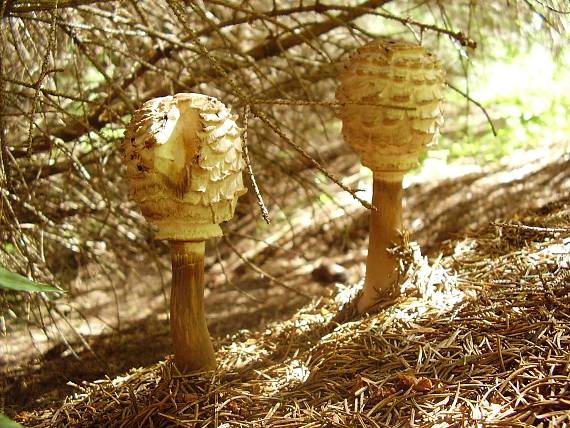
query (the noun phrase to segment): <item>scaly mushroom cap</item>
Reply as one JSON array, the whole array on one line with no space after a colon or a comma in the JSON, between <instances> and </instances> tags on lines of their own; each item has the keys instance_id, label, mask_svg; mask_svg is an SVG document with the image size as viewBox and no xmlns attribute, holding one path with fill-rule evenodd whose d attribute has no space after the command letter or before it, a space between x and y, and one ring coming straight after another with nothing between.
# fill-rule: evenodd
<instances>
[{"instance_id":1,"label":"scaly mushroom cap","mask_svg":"<svg viewBox=\"0 0 570 428\"><path fill-rule=\"evenodd\" d=\"M243 160L242 156L241 131L235 121L236 117L217 99L200 94L183 93L172 96L151 99L135 112L125 134L123 150L130 190L130 197L138 203L147 221L158 226L159 230L156 239L191 241L201 241L222 235L219 223L229 220L233 215L238 198L246 192L242 179Z\"/></svg>"},{"instance_id":2,"label":"scaly mushroom cap","mask_svg":"<svg viewBox=\"0 0 570 428\"><path fill-rule=\"evenodd\" d=\"M343 123L342 133L345 141L354 147L361 155L363 164L379 174L401 174L417 166L419 156L434 139L442 122L442 97L445 73L435 56L420 46L399 42L378 39L356 50L348 66L338 77L341 83L335 96L340 103L346 103L340 110L340 117ZM401 109L391 108L387 106L401 107ZM372 104L383 104L378 107Z\"/></svg>"}]
</instances>

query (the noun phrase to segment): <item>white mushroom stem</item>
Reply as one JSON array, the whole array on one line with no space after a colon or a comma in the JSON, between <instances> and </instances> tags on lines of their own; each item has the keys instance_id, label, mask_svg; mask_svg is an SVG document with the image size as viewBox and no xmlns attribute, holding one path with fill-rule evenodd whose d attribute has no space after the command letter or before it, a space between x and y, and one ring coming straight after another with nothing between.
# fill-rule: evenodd
<instances>
[{"instance_id":1,"label":"white mushroom stem","mask_svg":"<svg viewBox=\"0 0 570 428\"><path fill-rule=\"evenodd\" d=\"M372 205L377 209L371 211L369 226L369 243L366 267L366 279L362 294L358 302L358 310L361 314L378 302L380 296L390 295L392 289L397 282L399 269L397 257L389 253L388 249L398 241L402 227L402 176L388 179L374 176Z\"/></svg>"},{"instance_id":2,"label":"white mushroom stem","mask_svg":"<svg viewBox=\"0 0 570 428\"><path fill-rule=\"evenodd\" d=\"M205 319L204 306L204 262L205 242L170 241L172 266L172 283L170 309L170 323L175 355L175 360L177 367L184 371L194 371L214 368L216 364L213 348Z\"/></svg>"}]
</instances>

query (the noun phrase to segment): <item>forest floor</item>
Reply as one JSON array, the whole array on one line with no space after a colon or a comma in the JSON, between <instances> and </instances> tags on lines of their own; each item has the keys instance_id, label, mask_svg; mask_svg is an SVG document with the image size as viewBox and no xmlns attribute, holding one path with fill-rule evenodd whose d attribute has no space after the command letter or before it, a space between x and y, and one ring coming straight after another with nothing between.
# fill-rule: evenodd
<instances>
[{"instance_id":1,"label":"forest floor","mask_svg":"<svg viewBox=\"0 0 570 428\"><path fill-rule=\"evenodd\" d=\"M236 251L220 265L211 249L206 309L221 368L211 378L179 376L166 356L171 353L167 313L168 258L158 257L155 264L116 274L111 291L96 266L89 266L75 279L71 292L74 308L83 315L66 334L72 346L46 341L38 331L30 332L35 348L30 346L30 336L12 333L2 344L3 403L7 413L28 425L142 426L151 422L156 425L262 426L399 426L489 422L514 426L552 420L570 412L569 372L570 368L569 258L570 248L570 158L550 152L526 153L504 165L468 173L448 170L455 177L442 179L420 174L407 185L404 210L408 229L432 265L410 246L402 250L410 268L405 296L374 316L345 320L335 315L343 306L342 296L353 295L364 272L368 212L337 194L334 203L317 213L305 210L290 219L295 227L277 225L259 245L238 236L229 237ZM75 339L70 331L82 334L83 340Z\"/></svg>"}]
</instances>

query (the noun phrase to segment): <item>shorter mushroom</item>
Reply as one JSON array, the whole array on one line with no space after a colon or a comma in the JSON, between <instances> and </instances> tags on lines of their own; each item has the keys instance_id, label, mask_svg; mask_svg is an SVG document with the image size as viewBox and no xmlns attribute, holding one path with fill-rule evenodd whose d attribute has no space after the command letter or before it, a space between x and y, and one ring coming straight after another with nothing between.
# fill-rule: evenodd
<instances>
[{"instance_id":1,"label":"shorter mushroom","mask_svg":"<svg viewBox=\"0 0 570 428\"><path fill-rule=\"evenodd\" d=\"M135 112L126 132L123 147L131 198L137 202L147 221L158 227L157 239L170 241L173 274L172 279L170 324L177 366L184 371L210 369L216 366L213 348L206 324L203 301L204 289L204 257L206 240L223 236L219 224L232 218L238 197L246 192L242 179L243 160L242 155L241 132L229 110L217 99L199 94L184 93L150 100Z\"/></svg>"},{"instance_id":2,"label":"shorter mushroom","mask_svg":"<svg viewBox=\"0 0 570 428\"><path fill-rule=\"evenodd\" d=\"M419 157L434 139L442 122L442 96L445 85L443 68L434 55L417 45L378 39L358 49L345 70L339 75L340 85L336 94L338 102L342 104L340 115L343 125L342 132L344 139L360 153L363 164L373 171L373 205L376 209L371 212L366 278L362 294L358 302L358 311L362 313L374 306L379 300L390 295L398 279L398 260L388 249L398 241L402 226L402 181L405 173L418 165Z\"/></svg>"}]
</instances>

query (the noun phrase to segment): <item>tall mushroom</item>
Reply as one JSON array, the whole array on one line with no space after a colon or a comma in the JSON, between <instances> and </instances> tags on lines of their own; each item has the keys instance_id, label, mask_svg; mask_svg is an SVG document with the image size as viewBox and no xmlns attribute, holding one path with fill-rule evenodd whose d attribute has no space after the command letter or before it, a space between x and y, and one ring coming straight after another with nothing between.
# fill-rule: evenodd
<instances>
[{"instance_id":1,"label":"tall mushroom","mask_svg":"<svg viewBox=\"0 0 570 428\"><path fill-rule=\"evenodd\" d=\"M204 288L203 284L205 241L223 235L219 224L232 218L238 197L246 192L242 180L243 159L242 155L241 132L229 110L217 99L200 94L182 93L173 96L151 99L135 112L125 134L123 149L131 198L137 202L147 221L159 228L155 239L170 240L172 268L173 272L170 309L171 329L177 366L184 371L202 370L215 367L215 357L204 314L203 301Z\"/></svg>"},{"instance_id":2,"label":"tall mushroom","mask_svg":"<svg viewBox=\"0 0 570 428\"><path fill-rule=\"evenodd\" d=\"M387 250L398 240L402 224L402 181L405 173L418 165L418 160L428 144L434 140L442 121L442 97L445 73L435 56L420 46L402 42L389 41L378 39L358 49L347 67L339 76L340 85L336 94L338 102L342 104L339 115L343 124L342 132L344 140L360 153L363 164L373 171L373 205L376 209L371 212L366 278L362 294L358 302L358 310L361 314L377 303L379 299L390 294L398 279L398 259Z\"/></svg>"}]
</instances>

